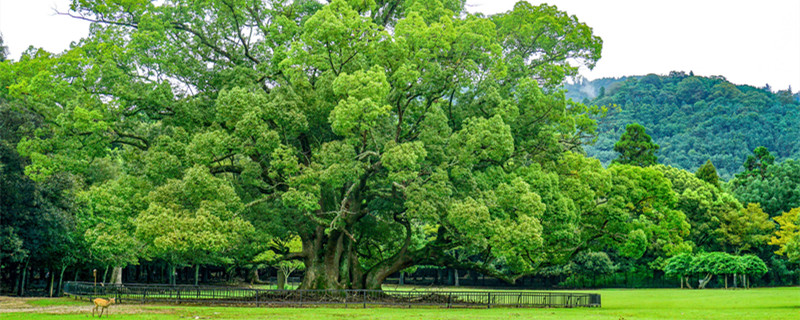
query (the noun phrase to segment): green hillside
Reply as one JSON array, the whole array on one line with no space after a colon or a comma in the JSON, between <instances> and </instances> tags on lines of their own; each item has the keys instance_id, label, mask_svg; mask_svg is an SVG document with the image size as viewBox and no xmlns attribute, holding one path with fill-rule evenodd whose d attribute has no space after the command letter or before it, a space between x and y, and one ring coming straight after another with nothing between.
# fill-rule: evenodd
<instances>
[{"instance_id":1,"label":"green hillside","mask_svg":"<svg viewBox=\"0 0 800 320\"><path fill-rule=\"evenodd\" d=\"M595 145L586 147L587 154L599 159L606 165L618 155L613 150L613 145L619 138L627 124L636 122L644 126L647 132L660 147L658 158L661 163L693 171L710 159L719 171L720 176L727 180L742 169L742 164L753 149L759 146L766 146L776 156L778 161L788 158L800 158L800 106L797 95L792 96L788 89L774 93L768 88L758 88L746 85L734 85L721 76L706 77L692 76L682 72L671 72L668 76L650 75L620 79L600 79L567 87L570 96L592 104L611 106L608 116L599 120L599 136ZM593 92L598 95L592 99L586 98L586 92Z\"/></svg>"}]
</instances>

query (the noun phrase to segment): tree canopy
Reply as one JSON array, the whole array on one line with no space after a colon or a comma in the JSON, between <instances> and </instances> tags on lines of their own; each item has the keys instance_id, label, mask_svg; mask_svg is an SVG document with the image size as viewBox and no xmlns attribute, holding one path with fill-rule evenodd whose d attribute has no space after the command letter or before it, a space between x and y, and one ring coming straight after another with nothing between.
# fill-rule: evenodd
<instances>
[{"instance_id":1,"label":"tree canopy","mask_svg":"<svg viewBox=\"0 0 800 320\"><path fill-rule=\"evenodd\" d=\"M98 251L105 246L96 232L132 237L144 246L144 259L158 257L176 265L215 262L249 231L284 239L299 236L303 251L285 255L285 259L302 261L306 267L303 288L377 287L390 274L419 263L475 269L509 281L535 271L538 266L574 249L583 240L572 231L582 226L576 200L559 192L558 160L568 155L595 131L590 108L567 100L557 86L583 66L592 67L600 56L601 40L583 23L552 6L520 2L511 11L488 17L464 13L463 2L416 1L358 2L336 0L324 6L312 1L284 2L221 1L198 5L184 0L160 4L143 1L126 2L74 0L69 14L93 22L90 36L62 55L30 50L2 76L3 96L24 103L26 108L50 121L19 143L18 150L32 160L25 173L39 181L63 170L87 177L87 183L113 189L114 181L136 182L143 192L102 195L98 189L86 199L97 204L139 199L135 222L100 219L89 233ZM110 180L93 174L95 158L121 164ZM124 216L96 205L97 216ZM124 258L112 263L122 265L136 261ZM552 185L542 185L541 177L552 179Z\"/></svg>"},{"instance_id":2,"label":"tree canopy","mask_svg":"<svg viewBox=\"0 0 800 320\"><path fill-rule=\"evenodd\" d=\"M639 166L647 166L656 164L657 160L656 153L659 149L659 145L654 143L649 135L645 132L645 128L636 123L626 125L626 131L620 137L618 142L614 144L614 150L620 155L611 163L629 164Z\"/></svg>"},{"instance_id":3,"label":"tree canopy","mask_svg":"<svg viewBox=\"0 0 800 320\"><path fill-rule=\"evenodd\" d=\"M601 56L602 41L585 23L553 6L518 2L511 11L489 16L467 13L464 1L412 0L353 1L335 0L325 4L314 1L147 1L73 0L69 15L92 22L89 36L60 54L31 48L17 61L0 61L0 115L1 142L2 212L18 209L0 228L3 258L12 257L15 270L26 270L23 263L36 262L51 269L84 262L109 269L120 279L123 266L156 263L176 284L175 268L194 266L196 283L201 265L256 269L267 265L279 267L284 277L303 269L303 289L379 288L389 275L423 265L474 271L508 282L557 269L584 275L663 269L668 258L692 252L759 253L773 231L769 217L786 206L750 189L770 179L792 180L793 161L776 162L758 148L749 171L758 172L721 185L711 162L697 173L657 164L656 151L661 150L641 125L630 122L614 148L621 156L609 167L584 153L584 146L594 141L607 111L614 118L617 110L569 100L561 86L582 67L593 67ZM709 91L703 78L673 83L680 101L702 103ZM643 86L665 86L660 77L645 77ZM662 129L643 121L659 138ZM618 92L610 87L605 99L617 98ZM43 257L40 262L29 256L35 249Z\"/></svg>"},{"instance_id":4,"label":"tree canopy","mask_svg":"<svg viewBox=\"0 0 800 320\"><path fill-rule=\"evenodd\" d=\"M713 163L722 179L729 180L743 170L742 164L755 148L762 146L773 152L776 161L800 158L800 130L796 124L800 119L800 99L781 99L781 94L747 85L735 85L721 76L704 77L691 76L684 72L675 71L665 75L650 74L643 76L631 76L620 78L607 78L581 82L566 86L570 90L568 96L585 103L609 107L605 117L599 117L597 144L585 146L588 155L599 159L607 165L618 156L613 147L627 124L640 123L661 147L658 156L660 163L695 172L702 165L709 160ZM789 96L795 94L785 91L779 91ZM598 94L602 87L604 94Z\"/></svg>"}]
</instances>

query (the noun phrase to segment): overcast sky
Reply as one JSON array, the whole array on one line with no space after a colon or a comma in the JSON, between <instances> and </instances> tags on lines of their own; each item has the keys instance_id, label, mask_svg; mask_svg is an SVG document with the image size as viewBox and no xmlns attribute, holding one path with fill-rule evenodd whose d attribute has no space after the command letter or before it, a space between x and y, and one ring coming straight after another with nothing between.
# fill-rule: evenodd
<instances>
[{"instance_id":1,"label":"overcast sky","mask_svg":"<svg viewBox=\"0 0 800 320\"><path fill-rule=\"evenodd\" d=\"M784 89L791 85L796 93L800 87L800 0L766 0L754 1L720 0L678 0L656 1L626 0L552 0L546 2L555 5L589 25L604 41L602 58L593 71L585 70L581 74L589 79L628 75L640 75L650 73L665 74L673 70L693 71L698 75L722 75L734 83L761 86L768 83L775 89ZM88 23L67 17L54 15L54 10L67 11L69 0L0 0L0 30L14 60L30 45L58 53L88 33ZM516 0L467 0L469 11L490 14L510 10ZM531 0L535 4L545 2Z\"/></svg>"}]
</instances>

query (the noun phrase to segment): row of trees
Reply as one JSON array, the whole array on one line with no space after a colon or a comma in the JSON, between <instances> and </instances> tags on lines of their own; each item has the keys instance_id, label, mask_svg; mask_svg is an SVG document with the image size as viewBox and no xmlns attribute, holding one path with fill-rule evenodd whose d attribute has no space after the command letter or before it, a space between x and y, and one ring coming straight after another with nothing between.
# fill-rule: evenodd
<instances>
[{"instance_id":1,"label":"row of trees","mask_svg":"<svg viewBox=\"0 0 800 320\"><path fill-rule=\"evenodd\" d=\"M18 161L9 175L11 185L28 185L36 193L13 187L3 188L3 287L25 288L27 270L73 270L110 269L114 281L121 281L123 267L147 262L163 264L173 284L176 269L192 265L196 282L202 265L256 270L266 265L305 269L301 289L376 288L390 275L422 264L474 271L512 283L523 276L591 271L590 261L613 261L613 272L638 272L643 277L653 277L671 256L696 250L773 255L765 243L775 230L759 204L744 204L706 176L655 163L658 159L635 150L649 145L626 140L650 137L633 129L620 143L621 160L605 169L599 160L583 155L583 145L595 138L597 123L592 119L608 110L567 100L559 86L582 66L592 67L600 57L602 42L586 24L552 6L520 2L511 11L491 16L466 13L463 1L412 0L362 1L252 1L242 0L149 2L145 1L75 0L69 14L93 21L90 36L59 55L29 48L18 61L0 62L0 106L16 121L0 128L14 134L3 151ZM26 194L52 196L49 205L38 198L20 199ZM30 234L32 223L55 223ZM6 208L25 205L29 213ZM5 211L19 217L6 219Z\"/></svg>"},{"instance_id":2,"label":"row of trees","mask_svg":"<svg viewBox=\"0 0 800 320\"><path fill-rule=\"evenodd\" d=\"M685 287L692 289L690 277L699 277L698 289L703 289L711 280L713 276L724 276L725 289L728 289L728 277L732 275L733 281L733 287L737 287L738 280L741 279L742 287L749 288L748 278L752 276L760 276L766 273L768 269L765 263L758 256L751 255L737 256L722 252L711 252L694 255L685 253L674 256L667 260L664 269L665 273L669 276L679 278L681 282L681 288Z\"/></svg>"},{"instance_id":3,"label":"row of trees","mask_svg":"<svg viewBox=\"0 0 800 320\"><path fill-rule=\"evenodd\" d=\"M688 182L677 177L686 176L688 172L672 168L665 171L666 177L672 177L673 187L680 195L679 206L692 223L693 242L703 252L707 250L725 250L721 252L704 253L695 256L685 253L674 256L667 260L664 269L667 275L681 278L681 288L690 275L704 275L700 287L704 287L714 274L762 275L768 271L766 264L757 256L749 255L738 257L726 253L731 252L737 255L743 252L765 253L771 245L778 246L777 255L788 254L789 261L797 261L796 242L800 237L797 227L799 208L792 208L798 205L794 194L800 185L796 179L792 179L791 167L795 166L795 160L788 160L778 165L775 164L775 157L763 146L755 149L743 163L744 170L728 183L721 183L714 167L710 160L700 167L694 175L696 179L704 181L706 185ZM614 149L621 155L611 163L631 163L648 166L656 165L659 147L639 124L629 124ZM736 199L748 205L743 209ZM775 231L775 223L779 225L779 230ZM728 210L739 208L737 213ZM731 249L731 243L739 246ZM762 210L762 204L768 209Z\"/></svg>"}]
</instances>

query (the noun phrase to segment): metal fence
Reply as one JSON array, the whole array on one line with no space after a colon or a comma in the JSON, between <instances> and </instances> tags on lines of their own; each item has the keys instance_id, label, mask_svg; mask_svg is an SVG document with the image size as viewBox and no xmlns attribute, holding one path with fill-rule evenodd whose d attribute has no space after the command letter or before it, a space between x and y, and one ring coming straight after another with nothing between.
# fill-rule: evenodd
<instances>
[{"instance_id":1,"label":"metal fence","mask_svg":"<svg viewBox=\"0 0 800 320\"><path fill-rule=\"evenodd\" d=\"M404 307L421 306L464 307L601 307L600 294L557 292L499 291L480 291L384 290L271 290L217 286L166 285L148 284L94 284L90 282L66 282L64 293L78 298L115 297L118 303L152 303L229 304L261 306L291 306L336 305L364 307L371 306L393 306Z\"/></svg>"}]
</instances>

